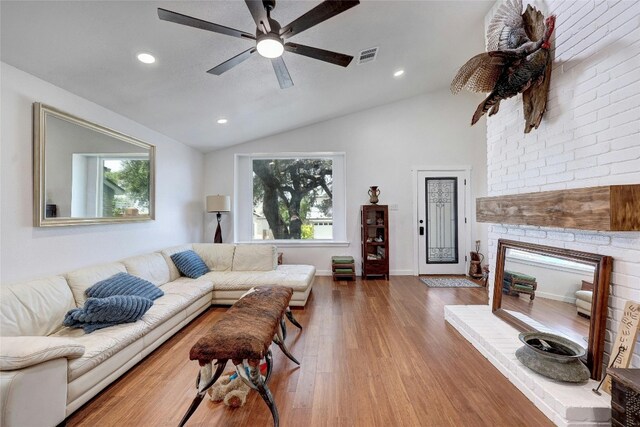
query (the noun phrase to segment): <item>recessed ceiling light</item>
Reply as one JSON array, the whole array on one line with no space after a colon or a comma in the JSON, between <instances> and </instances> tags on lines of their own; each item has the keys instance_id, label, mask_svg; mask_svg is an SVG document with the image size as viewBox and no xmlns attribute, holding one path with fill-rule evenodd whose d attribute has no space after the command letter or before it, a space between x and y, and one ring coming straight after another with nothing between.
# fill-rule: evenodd
<instances>
[{"instance_id":1,"label":"recessed ceiling light","mask_svg":"<svg viewBox=\"0 0 640 427\"><path fill-rule=\"evenodd\" d=\"M393 74L393 76L397 78L403 75L405 70L401 69L396 71Z\"/></svg>"},{"instance_id":2,"label":"recessed ceiling light","mask_svg":"<svg viewBox=\"0 0 640 427\"><path fill-rule=\"evenodd\" d=\"M221 118L217 120L217 123L220 124L226 124L228 121L229 120L225 118Z\"/></svg>"},{"instance_id":3,"label":"recessed ceiling light","mask_svg":"<svg viewBox=\"0 0 640 427\"><path fill-rule=\"evenodd\" d=\"M147 64L151 64L155 62L156 60L154 56L148 53L141 53L137 55L138 60L143 63Z\"/></svg>"}]
</instances>

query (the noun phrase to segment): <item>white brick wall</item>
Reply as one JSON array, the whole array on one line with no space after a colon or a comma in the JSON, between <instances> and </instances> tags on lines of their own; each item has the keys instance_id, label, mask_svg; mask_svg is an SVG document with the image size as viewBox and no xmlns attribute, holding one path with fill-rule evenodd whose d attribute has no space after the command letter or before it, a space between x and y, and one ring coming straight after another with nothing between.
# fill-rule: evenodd
<instances>
[{"instance_id":1,"label":"white brick wall","mask_svg":"<svg viewBox=\"0 0 640 427\"><path fill-rule=\"evenodd\" d=\"M499 113L487 121L488 162L488 192L490 196L604 185L640 183L640 1L568 1L530 2L543 11L557 15L554 46L554 64L547 111L539 128L525 136L521 95L503 102ZM605 349L609 352L618 327L625 301L630 299L640 302L640 232L610 233L519 226L493 225L489 229L489 261L493 272L498 238L505 238L610 255L614 260ZM632 367L640 368L640 345L636 345Z\"/></svg>"}]
</instances>

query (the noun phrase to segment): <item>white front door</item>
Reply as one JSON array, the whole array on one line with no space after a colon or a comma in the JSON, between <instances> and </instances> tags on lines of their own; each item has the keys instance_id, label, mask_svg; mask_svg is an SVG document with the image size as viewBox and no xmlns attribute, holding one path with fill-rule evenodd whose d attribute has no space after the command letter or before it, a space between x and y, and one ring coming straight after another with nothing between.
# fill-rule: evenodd
<instances>
[{"instance_id":1,"label":"white front door","mask_svg":"<svg viewBox=\"0 0 640 427\"><path fill-rule=\"evenodd\" d=\"M465 204L466 198L468 171L463 170L420 171L417 173L418 239L418 251L419 255L418 268L419 274L466 274L466 251L468 244L468 230L465 214L467 208Z\"/></svg>"}]
</instances>

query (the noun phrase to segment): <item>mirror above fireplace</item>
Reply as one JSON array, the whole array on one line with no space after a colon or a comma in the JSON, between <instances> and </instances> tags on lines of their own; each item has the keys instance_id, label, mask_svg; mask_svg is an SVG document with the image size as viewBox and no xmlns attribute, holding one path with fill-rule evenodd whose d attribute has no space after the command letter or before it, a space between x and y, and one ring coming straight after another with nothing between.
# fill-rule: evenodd
<instances>
[{"instance_id":1,"label":"mirror above fireplace","mask_svg":"<svg viewBox=\"0 0 640 427\"><path fill-rule=\"evenodd\" d=\"M569 338L587 350L585 362L591 373L591 378L599 380L602 373L602 363L610 278L612 261L611 257L565 249L501 239L498 244L493 302L493 313L522 331L536 331L549 332Z\"/></svg>"}]
</instances>

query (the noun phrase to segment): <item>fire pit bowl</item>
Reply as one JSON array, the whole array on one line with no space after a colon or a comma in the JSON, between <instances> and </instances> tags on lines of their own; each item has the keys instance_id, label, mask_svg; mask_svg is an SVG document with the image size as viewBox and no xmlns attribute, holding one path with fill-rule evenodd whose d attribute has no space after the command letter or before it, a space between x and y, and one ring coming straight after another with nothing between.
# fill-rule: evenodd
<instances>
[{"instance_id":1,"label":"fire pit bowl","mask_svg":"<svg viewBox=\"0 0 640 427\"><path fill-rule=\"evenodd\" d=\"M574 383L586 382L591 374L588 369L580 360L586 353L585 349L578 344L566 338L553 334L541 332L527 332L519 334L519 338L525 345L516 351L516 356L521 363L530 369L546 377L556 380Z\"/></svg>"}]
</instances>

